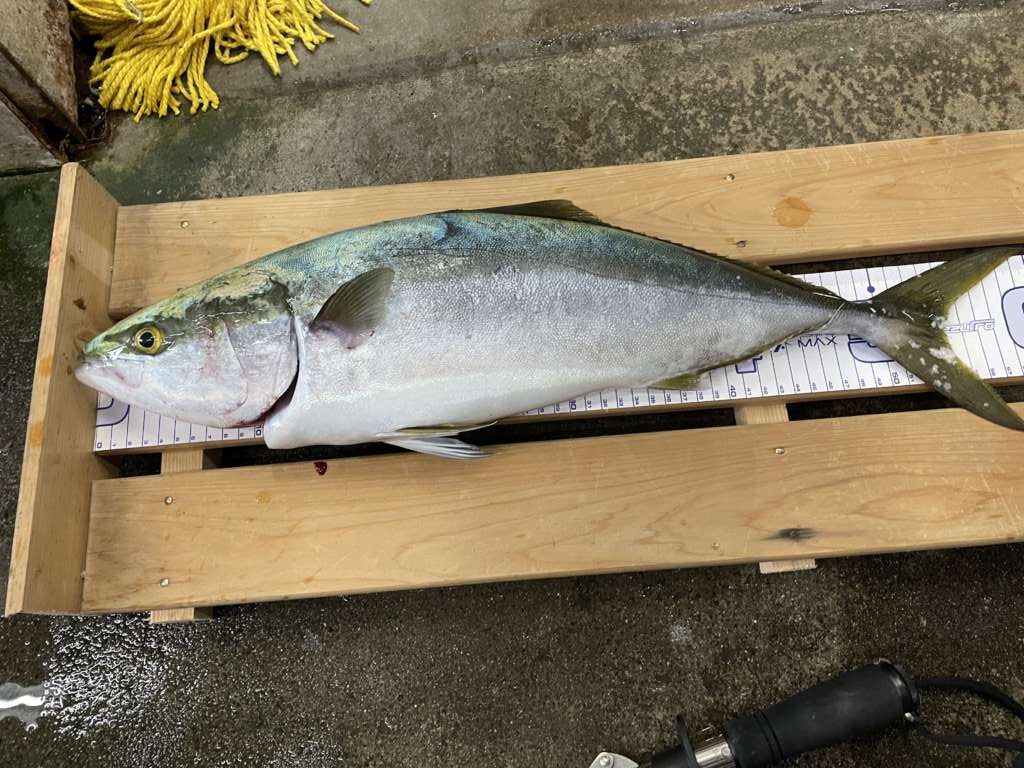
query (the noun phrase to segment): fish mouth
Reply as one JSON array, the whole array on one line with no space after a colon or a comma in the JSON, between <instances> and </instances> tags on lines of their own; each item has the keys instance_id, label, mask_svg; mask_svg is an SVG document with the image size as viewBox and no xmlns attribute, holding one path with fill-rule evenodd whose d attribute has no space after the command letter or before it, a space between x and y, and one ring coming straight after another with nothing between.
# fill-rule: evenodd
<instances>
[{"instance_id":1,"label":"fish mouth","mask_svg":"<svg viewBox=\"0 0 1024 768\"><path fill-rule=\"evenodd\" d=\"M125 365L123 360L118 364L114 364L103 358L90 357L82 355L79 362L74 371L75 378L81 383L91 388L122 400L125 394L141 386L143 371L141 365Z\"/></svg>"}]
</instances>

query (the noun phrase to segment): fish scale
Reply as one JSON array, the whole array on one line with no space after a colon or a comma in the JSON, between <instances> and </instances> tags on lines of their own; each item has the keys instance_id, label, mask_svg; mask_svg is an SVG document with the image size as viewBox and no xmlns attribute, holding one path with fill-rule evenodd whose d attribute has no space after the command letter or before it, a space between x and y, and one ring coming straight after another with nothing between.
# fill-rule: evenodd
<instances>
[{"instance_id":1,"label":"fish scale","mask_svg":"<svg viewBox=\"0 0 1024 768\"><path fill-rule=\"evenodd\" d=\"M722 402L870 389L898 389L920 384L920 380L863 339L840 334L821 333L801 336L749 360L705 373L694 390L665 390L650 388L621 388L585 394L570 400L527 411L528 415L546 417L576 413L644 409L697 402ZM947 331L956 354L982 378L995 380L1024 375L1024 256L1013 256L957 300L947 319ZM178 421L98 395L94 448L98 453L186 444L197 445L262 439L262 426L222 429ZM805 282L830 289L846 299L866 299L941 262L924 264L856 269L799 275Z\"/></svg>"}]
</instances>

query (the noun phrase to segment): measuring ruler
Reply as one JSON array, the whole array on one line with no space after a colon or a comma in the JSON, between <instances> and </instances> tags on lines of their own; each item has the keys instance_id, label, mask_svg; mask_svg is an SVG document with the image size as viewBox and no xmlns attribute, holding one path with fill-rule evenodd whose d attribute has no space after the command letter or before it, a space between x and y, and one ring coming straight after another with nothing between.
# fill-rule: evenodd
<instances>
[{"instance_id":1,"label":"measuring ruler","mask_svg":"<svg viewBox=\"0 0 1024 768\"><path fill-rule=\"evenodd\" d=\"M703 374L695 390L666 390L642 387L609 389L529 411L526 415L541 416L687 406L782 396L791 399L809 395L909 387L923 383L867 341L856 336L820 333L799 336L748 360ZM1015 255L955 302L945 329L958 356L981 377L995 381L1024 375L1024 257ZM193 424L158 415L100 394L97 406L94 450L98 452L144 451L170 445L261 441L263 425L226 429ZM826 288L850 300L865 300L942 262L924 264L857 269L799 275L806 282Z\"/></svg>"}]
</instances>

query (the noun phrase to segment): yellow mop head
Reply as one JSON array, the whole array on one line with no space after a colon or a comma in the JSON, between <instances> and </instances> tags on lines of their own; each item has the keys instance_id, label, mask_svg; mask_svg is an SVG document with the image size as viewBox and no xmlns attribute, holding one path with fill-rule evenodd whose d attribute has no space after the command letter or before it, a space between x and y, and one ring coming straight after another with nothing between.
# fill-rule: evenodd
<instances>
[{"instance_id":1,"label":"yellow mop head","mask_svg":"<svg viewBox=\"0 0 1024 768\"><path fill-rule=\"evenodd\" d=\"M325 16L357 33L358 27L326 6L322 0L69 0L77 19L89 33L97 35L96 56L91 68L91 83L100 85L100 104L106 108L134 112L136 122L144 115L180 113L179 95L191 103L191 113L220 105L218 95L203 76L211 43L218 61L229 64L246 58L251 50L259 53L276 76L281 72L277 57L285 55L295 64L299 63L292 48L298 39L309 51L333 36L319 26L318 21ZM360 0L367 6L372 0Z\"/></svg>"}]
</instances>

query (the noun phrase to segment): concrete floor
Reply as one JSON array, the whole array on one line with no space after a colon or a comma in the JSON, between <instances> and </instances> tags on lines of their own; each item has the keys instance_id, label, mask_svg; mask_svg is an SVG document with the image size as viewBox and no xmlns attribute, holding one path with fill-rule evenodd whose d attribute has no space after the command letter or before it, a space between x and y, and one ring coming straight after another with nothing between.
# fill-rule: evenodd
<instances>
[{"instance_id":1,"label":"concrete floor","mask_svg":"<svg viewBox=\"0 0 1024 768\"><path fill-rule=\"evenodd\" d=\"M1024 697L1024 597L1019 546L827 561L814 572L765 577L749 566L318 600L224 609L211 624L151 627L140 617L74 619L19 616L0 623L0 682L47 683L53 702L34 733L0 719L0 752L6 766L104 767L449 765L585 767L603 747L634 755L668 743L677 711L697 727L763 705L837 671L888 654L920 674L961 672L987 678ZM329 44L275 81L256 60L209 73L223 96L221 110L192 118L115 122L112 140L86 158L91 171L124 203L464 177L1024 126L1024 61L1018 53L1023 4L998 2L817 2L772 6L748 0L662 0L646 3L521 0L471 4L449 0L415 4L381 0L351 13L366 31ZM56 186L54 174L0 179L0 390L7 407L0 419L0 571L6 572ZM1004 756L937 748L898 732L805 758L800 766L909 765L1009 765ZM1014 734L1014 726L985 708L935 699L929 708L938 724Z\"/></svg>"}]
</instances>

